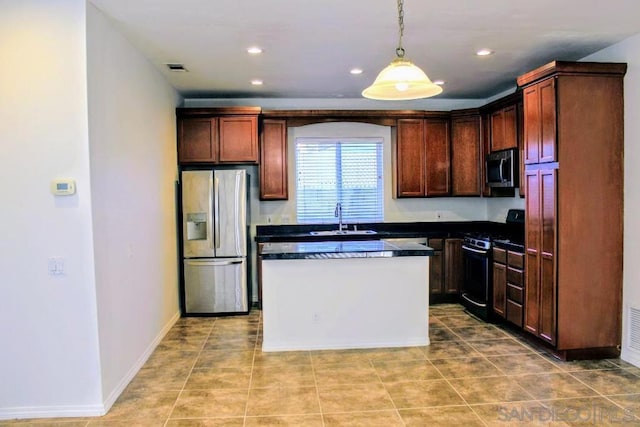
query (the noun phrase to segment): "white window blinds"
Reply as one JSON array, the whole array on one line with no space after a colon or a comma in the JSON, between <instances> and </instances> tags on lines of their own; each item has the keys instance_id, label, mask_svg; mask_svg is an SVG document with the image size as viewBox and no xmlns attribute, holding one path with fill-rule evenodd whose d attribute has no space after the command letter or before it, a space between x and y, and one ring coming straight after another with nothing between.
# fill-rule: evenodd
<instances>
[{"instance_id":1,"label":"white window blinds","mask_svg":"<svg viewBox=\"0 0 640 427\"><path fill-rule=\"evenodd\" d=\"M333 223L338 221L334 214L337 202L342 204L343 222L350 223L383 221L383 190L382 169L383 147L381 138L348 138L342 139L326 138L297 138L295 143L296 161L296 173L297 223Z\"/></svg>"}]
</instances>

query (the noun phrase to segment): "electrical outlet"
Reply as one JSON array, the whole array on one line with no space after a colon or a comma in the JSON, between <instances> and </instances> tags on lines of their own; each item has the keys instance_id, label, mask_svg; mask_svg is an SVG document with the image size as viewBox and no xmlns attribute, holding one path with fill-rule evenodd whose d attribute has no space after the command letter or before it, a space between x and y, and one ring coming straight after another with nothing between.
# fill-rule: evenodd
<instances>
[{"instance_id":1,"label":"electrical outlet","mask_svg":"<svg viewBox=\"0 0 640 427\"><path fill-rule=\"evenodd\" d=\"M267 218L267 224L273 224L273 217L270 215L268 215Z\"/></svg>"}]
</instances>

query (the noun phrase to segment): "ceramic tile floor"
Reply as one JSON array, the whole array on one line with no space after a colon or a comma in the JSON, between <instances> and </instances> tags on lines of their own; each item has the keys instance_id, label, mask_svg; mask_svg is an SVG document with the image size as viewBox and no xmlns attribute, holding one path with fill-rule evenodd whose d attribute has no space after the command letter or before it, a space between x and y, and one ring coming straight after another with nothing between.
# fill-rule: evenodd
<instances>
[{"instance_id":1,"label":"ceramic tile floor","mask_svg":"<svg viewBox=\"0 0 640 427\"><path fill-rule=\"evenodd\" d=\"M107 414L101 418L0 421L0 425L75 426L447 426L540 425L640 425L640 369L617 359L563 363L493 325L483 323L466 314L459 305L449 304L430 307L431 346L388 349L261 353L260 311L254 310L249 316L218 318L184 318L179 320Z\"/></svg>"}]
</instances>

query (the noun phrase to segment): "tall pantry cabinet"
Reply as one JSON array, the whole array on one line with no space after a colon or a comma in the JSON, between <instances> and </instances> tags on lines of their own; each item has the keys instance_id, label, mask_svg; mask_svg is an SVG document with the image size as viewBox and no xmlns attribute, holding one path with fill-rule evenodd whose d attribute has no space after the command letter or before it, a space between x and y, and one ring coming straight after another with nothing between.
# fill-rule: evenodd
<instances>
[{"instance_id":1,"label":"tall pantry cabinet","mask_svg":"<svg viewBox=\"0 0 640 427\"><path fill-rule=\"evenodd\" d=\"M541 67L518 78L518 85L522 87L524 103L524 150L526 205L525 304L524 329L552 346L560 357L567 359L618 355L621 342L623 227L623 80L627 64L601 63L577 63L556 61Z\"/></svg>"}]
</instances>

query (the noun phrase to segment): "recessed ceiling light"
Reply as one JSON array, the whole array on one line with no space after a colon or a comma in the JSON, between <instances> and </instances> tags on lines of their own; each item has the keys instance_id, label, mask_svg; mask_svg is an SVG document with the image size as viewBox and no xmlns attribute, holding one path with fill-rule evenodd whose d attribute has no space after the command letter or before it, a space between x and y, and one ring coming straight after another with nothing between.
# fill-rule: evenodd
<instances>
[{"instance_id":1,"label":"recessed ceiling light","mask_svg":"<svg viewBox=\"0 0 640 427\"><path fill-rule=\"evenodd\" d=\"M486 56L491 55L495 52L494 51L490 49L485 48L477 51L476 54L478 56Z\"/></svg>"},{"instance_id":2,"label":"recessed ceiling light","mask_svg":"<svg viewBox=\"0 0 640 427\"><path fill-rule=\"evenodd\" d=\"M186 72L188 71L184 66L183 64L179 63L167 63L165 64L171 72Z\"/></svg>"},{"instance_id":3,"label":"recessed ceiling light","mask_svg":"<svg viewBox=\"0 0 640 427\"><path fill-rule=\"evenodd\" d=\"M354 68L350 70L350 73L353 75L359 75L363 73L363 70L360 68Z\"/></svg>"},{"instance_id":4,"label":"recessed ceiling light","mask_svg":"<svg viewBox=\"0 0 640 427\"><path fill-rule=\"evenodd\" d=\"M261 48L257 46L253 46L246 49L249 54L259 54L263 52L262 48Z\"/></svg>"},{"instance_id":5,"label":"recessed ceiling light","mask_svg":"<svg viewBox=\"0 0 640 427\"><path fill-rule=\"evenodd\" d=\"M433 83L437 85L444 85L446 82L443 80L434 80Z\"/></svg>"},{"instance_id":6,"label":"recessed ceiling light","mask_svg":"<svg viewBox=\"0 0 640 427\"><path fill-rule=\"evenodd\" d=\"M253 79L252 81L251 79L251 84L255 86L259 86L263 85L263 81L259 79Z\"/></svg>"}]
</instances>

